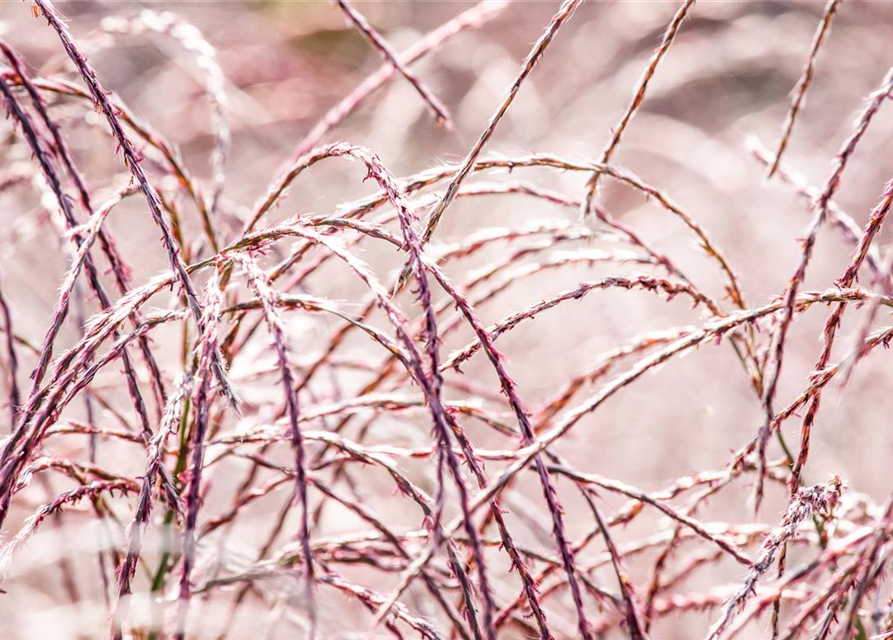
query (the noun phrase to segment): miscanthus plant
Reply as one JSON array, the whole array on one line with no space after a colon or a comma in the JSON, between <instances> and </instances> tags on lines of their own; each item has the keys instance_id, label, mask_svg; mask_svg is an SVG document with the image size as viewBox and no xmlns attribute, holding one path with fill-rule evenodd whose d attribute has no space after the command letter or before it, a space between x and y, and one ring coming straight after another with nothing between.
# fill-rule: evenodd
<instances>
[{"instance_id":1,"label":"miscanthus plant","mask_svg":"<svg viewBox=\"0 0 893 640\"><path fill-rule=\"evenodd\" d=\"M893 201L893 183L878 186L877 203L863 228L834 201L852 157L893 91L893 71L877 81L842 140L824 182L813 186L783 161L841 3L830 0L822 14L778 141L771 149L754 140L750 151L769 177L798 193L808 220L785 289L761 297L745 290L736 268L693 213L662 189L612 160L697 4L680 2L601 149L588 159L545 152L502 154L493 137L582 0L560 2L463 159L398 176L369 148L338 139L337 127L386 83L406 83L439 127L454 126L448 105L411 67L413 62L514 8L509 2L480 2L399 52L356 5L340 0L330 4L382 59L382 66L320 118L254 204L233 202L224 192L231 173L227 85L214 48L192 24L170 13L120 11L88 34L74 34L51 0L33 0L34 29L48 29L58 41L58 74L38 75L16 49L29 35L14 33L1 42L0 92L18 162L4 162L0 191L34 190L44 208L42 251L67 263L48 318L21 318L8 285L30 274L8 267L0 278L7 426L0 450L1 607L64 611L53 633L74 637L149 638L411 638L481 640L500 638L663 638L669 617L686 638L885 638L893 635L893 609L886 571L893 525L893 495L878 504L836 476L806 480L813 428L820 428L820 403L828 385L845 386L857 366L893 339L893 326L874 326L881 306L893 307L893 250L879 251L878 239ZM745 379L762 416L736 450L710 468L646 489L599 474L598 458L584 466L562 455L560 445L621 393L636 397L642 377L696 350L729 350L736 365L720 375ZM569 372L547 398L523 397L499 343L504 334L560 310L573 319L578 301L610 290L692 306L693 323L649 332L592 357L588 368ZM122 102L91 65L85 52L147 31L167 38L200 69L213 135L209 177L199 177L171 142ZM608 209L601 193L610 182L644 197L694 239L725 293L709 294L702 273L693 273ZM109 222L127 199L150 219L167 267L153 277L134 277L130 259ZM444 237L441 227L457 200L513 197L534 215L521 224ZM366 181L369 193L321 215L290 210L285 195L301 189L319 163L331 165L345 181ZM792 324L809 314L827 314L813 373L792 399L779 395ZM97 118L107 141L101 152L122 165L107 176L86 173L66 137L85 122L71 111ZM816 291L803 284L821 234L837 234L853 248L837 279ZM564 290L539 289L536 303L518 303L515 286L544 273L597 265L611 272ZM738 520L707 521L704 504L741 501L733 487L749 489L751 499ZM575 194L530 182L533 170L578 174L583 187ZM51 551L37 578L32 578L33 546ZM34 638L43 632L6 623L5 637ZM365 256L385 248L389 269L372 268ZM839 335L845 313L863 307L845 340ZM54 553L42 539L53 532L73 553ZM344 284L341 297L320 284L320 272ZM788 506L772 513L762 502L770 491ZM644 412L659 399L644 391L638 398ZM472 360L484 374L464 375Z\"/></svg>"}]
</instances>

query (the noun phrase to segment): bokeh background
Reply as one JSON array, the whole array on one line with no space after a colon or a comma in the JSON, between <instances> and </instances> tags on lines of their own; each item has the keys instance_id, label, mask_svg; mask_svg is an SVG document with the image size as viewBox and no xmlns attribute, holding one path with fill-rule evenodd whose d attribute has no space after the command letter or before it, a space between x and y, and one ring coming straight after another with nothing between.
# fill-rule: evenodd
<instances>
[{"instance_id":1,"label":"bokeh background","mask_svg":"<svg viewBox=\"0 0 893 640\"><path fill-rule=\"evenodd\" d=\"M697 3L649 87L645 103L627 131L613 161L661 188L700 222L737 271L749 306L757 307L781 294L795 267L808 218L808 205L778 179L767 183L764 169L748 152L748 138L774 147L824 3L702 1ZM235 229L322 114L382 64L380 59L330 2L59 2L105 86L179 149L184 161L202 180L210 176L211 112L196 60L169 38L155 33L109 34L101 26L111 16L132 17L144 9L174 12L198 28L216 52L224 77L233 138L221 215ZM723 468L731 452L752 437L761 422L761 406L730 347L708 345L651 373L581 422L556 448L579 468L654 491L686 473ZM542 151L578 161L597 159L678 2L585 2L562 30L526 83L484 153L515 156ZM559 5L555 2L520 0L509 4L484 25L460 34L411 67L450 109L456 129L439 129L414 91L398 77L326 137L369 147L399 177L463 158L510 86L525 55ZM499 340L524 399L536 408L570 376L591 366L600 354L647 331L701 323L707 316L682 299L665 302L642 292L596 292L517 328ZM853 0L842 5L819 59L817 74L785 160L812 184L821 186L865 96L878 87L892 60L893 4ZM65 527L42 531L21 551L0 601L0 634L7 638L101 637L105 625L95 565L79 538L90 536L90 512L69 514ZM882 350L866 359L843 390L834 384L825 392L805 481L812 485L838 473L850 489L882 502L891 488L890 359ZM68 259L50 229L52 205L31 183L0 193L0 267L19 333L36 344L41 340ZM721 276L678 219L627 187L604 179L599 202L673 259L707 292L722 296ZM892 172L893 107L885 105L850 163L835 200L862 225ZM577 211L533 199L509 196L461 199L451 206L434 245L453 242L481 228L522 225L548 217L576 221ZM51 98L51 105L95 190L120 185L125 178L100 116L73 99ZM331 160L300 179L265 223L296 214L325 214L372 191L359 169ZM17 48L36 76L74 76L55 34L24 2L0 2L0 36ZM399 51L473 4L462 2L365 1L354 3ZM640 265L565 266L522 281L479 311L487 324L587 279L648 271ZM109 220L137 282L165 269L165 258L144 203L132 197ZM776 406L784 406L807 385L827 310L816 306L797 321L792 331ZM526 476L505 505L518 518L519 537L547 549L549 524L537 482ZM803 289L825 290L841 275L853 248L829 226L820 237ZM256 549L282 504L280 498L258 502L217 552L239 559L239 548ZM704 521L750 523L750 485L739 481L699 511ZM342 267L331 265L309 280L307 291L358 307L364 290ZM334 596L323 600L325 637L348 638L369 619L364 609ZM384 479L373 475L358 489L391 523L419 526ZM522 178L578 198L584 193L586 175L525 168L487 180ZM723 560L700 569L678 587L683 594L704 592L740 581L741 568ZM423 412L405 421L384 421L371 442L420 445L429 438ZM716 609L659 619L653 638L701 638ZM311 355L336 324L313 317L288 324L295 352ZM30 155L8 121L0 123L3 169L27 170ZM67 603L57 568L63 555L89 576L81 604ZM561 493L572 538L587 532L592 518L566 481ZM257 598L230 630L233 638L254 637L270 606ZM548 602L555 631L575 638L574 610L566 594ZM501 254L498 249L449 265L447 272L460 284ZM236 382L273 356L261 340L231 367ZM370 244L361 254L379 273L393 277L400 255ZM102 462L136 474L145 460L131 448L109 449ZM315 533L329 536L358 530L350 516L333 510ZM464 366L465 377L495 391L498 383L480 355ZM174 368L182 348L176 330L161 330L154 341ZM213 514L228 506L226 473L221 472L202 508ZM641 539L662 522L652 515L614 533L620 542ZM773 486L760 516L777 523L787 499L784 488ZM861 312L849 310L834 361L849 351ZM341 350L350 358L378 362L376 348L357 338ZM432 487L432 461L410 461L413 476ZM6 536L42 501L36 493L7 526ZM348 396L366 378L354 371L336 385ZM504 437L468 427L484 446L504 446ZM648 580L649 557L629 561L636 580ZM460 329L444 343L444 354L466 343L471 333ZM97 378L97 390L119 383L118 371ZM285 621L269 637L299 637ZM422 589L406 601L426 612ZM789 440L796 443L798 419L784 427ZM201 235L197 217L184 215L195 236ZM195 604L215 624L212 603ZM109 393L112 407L126 407L126 398ZM72 345L77 334L68 326L61 342ZM760 622L745 637L767 637ZM614 587L608 568L593 575ZM254 382L247 393L275 393ZM322 398L333 391L321 384L314 391ZM608 509L623 502L605 494ZM598 541L586 555L604 550Z\"/></svg>"}]
</instances>

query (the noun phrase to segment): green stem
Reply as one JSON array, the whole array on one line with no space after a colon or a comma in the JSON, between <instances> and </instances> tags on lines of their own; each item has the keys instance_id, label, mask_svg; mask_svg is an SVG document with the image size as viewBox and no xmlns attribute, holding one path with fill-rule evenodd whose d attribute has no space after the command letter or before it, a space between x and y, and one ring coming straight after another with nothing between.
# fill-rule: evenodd
<instances>
[{"instance_id":1,"label":"green stem","mask_svg":"<svg viewBox=\"0 0 893 640\"><path fill-rule=\"evenodd\" d=\"M174 510L168 509L165 515L162 533L163 552L153 578L151 588L153 605L155 609L153 617L156 622L147 640L158 640L157 630L160 626L157 622L160 618L157 609L157 597L164 588L168 571L172 565L171 560L172 554L170 550L173 542L171 532L176 515ZM191 405L190 399L186 398L184 403L179 432L179 449L173 476L174 481L177 485L178 493L181 488L179 479L186 468L187 462L187 445L189 434L189 416Z\"/></svg>"}]
</instances>

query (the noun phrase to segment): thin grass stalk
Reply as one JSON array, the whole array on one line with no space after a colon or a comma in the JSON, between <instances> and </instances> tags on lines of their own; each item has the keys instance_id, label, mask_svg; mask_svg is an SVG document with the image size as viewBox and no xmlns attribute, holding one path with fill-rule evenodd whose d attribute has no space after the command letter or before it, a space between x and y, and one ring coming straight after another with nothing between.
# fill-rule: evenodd
<instances>
[{"instance_id":1,"label":"thin grass stalk","mask_svg":"<svg viewBox=\"0 0 893 640\"><path fill-rule=\"evenodd\" d=\"M793 91L793 96L774 157L766 173L767 179L771 179L778 169L780 162L789 142L798 116L805 103L806 95L814 77L818 54L826 37L830 30L831 24L840 4L841 0L829 0L825 7L819 24L814 35L803 71Z\"/></svg>"},{"instance_id":2,"label":"thin grass stalk","mask_svg":"<svg viewBox=\"0 0 893 640\"><path fill-rule=\"evenodd\" d=\"M861 267L876 236L880 231L893 202L893 180L887 184L879 202L873 210L857 247L856 252L842 277L838 280L837 285L843 288L852 286ZM821 403L822 392L818 390L812 397L801 424L799 449L796 460L791 469L790 485L793 498L801 483L802 472L809 454L811 432ZM822 371L828 366L837 330L841 323L847 304L843 302L836 305L826 321L823 331L823 347L813 371ZM773 630L773 638L777 637L779 626L780 600L776 600L773 606L772 626ZM786 561L786 547L783 547L779 556L778 569L779 576L784 573Z\"/></svg>"},{"instance_id":3,"label":"thin grass stalk","mask_svg":"<svg viewBox=\"0 0 893 640\"><path fill-rule=\"evenodd\" d=\"M213 365L213 354L218 351L217 325L221 314L223 296L216 271L212 275L206 288L206 301L201 325L203 329L198 346L198 360L195 377L193 403L195 407L195 422L192 430L191 455L186 483L184 525L182 547L183 566L179 584L177 620L174 636L177 640L185 640L188 609L192 594L191 575L195 562L196 532L201 499L201 484L203 475L205 442L208 429L210 409L210 371Z\"/></svg>"},{"instance_id":4,"label":"thin grass stalk","mask_svg":"<svg viewBox=\"0 0 893 640\"><path fill-rule=\"evenodd\" d=\"M18 384L18 356L16 351L11 311L5 295L0 286L0 314L3 318L3 329L5 333L5 345L7 361L7 377L8 401L10 416L10 429L8 433L12 434L16 430L18 412L21 404L21 395Z\"/></svg>"},{"instance_id":5,"label":"thin grass stalk","mask_svg":"<svg viewBox=\"0 0 893 640\"><path fill-rule=\"evenodd\" d=\"M206 234L215 252L219 249L210 218L216 213L226 182L227 161L232 139L229 123L228 102L224 88L225 82L223 72L217 59L216 51L197 27L179 16L167 11L160 13L144 8L138 16L128 21L112 16L102 21L102 29L109 33L131 33L146 29L170 37L191 54L200 70L206 94L211 105L212 125L215 142L211 155L212 183L207 205L199 208Z\"/></svg>"},{"instance_id":6,"label":"thin grass stalk","mask_svg":"<svg viewBox=\"0 0 893 640\"><path fill-rule=\"evenodd\" d=\"M148 525L152 507L152 492L158 476L163 467L163 453L166 441L178 428L182 413L182 400L191 395L192 376L186 373L174 388L174 392L169 396L162 420L155 436L152 440L147 456L146 469L142 477L139 494L133 520L128 526L125 537L126 556L117 571L116 594L110 616L112 621L111 638L115 640L122 640L127 621L129 606L129 599L132 594L131 582L134 576L142 547L142 530ZM181 508L179 501L168 506L176 511ZM176 496L176 490L169 483L168 496L172 492Z\"/></svg>"},{"instance_id":7,"label":"thin grass stalk","mask_svg":"<svg viewBox=\"0 0 893 640\"><path fill-rule=\"evenodd\" d=\"M429 364L429 374L419 371L417 382L424 387L430 385L429 391L432 415L442 450L443 460L448 466L453 477L464 513L468 513L466 506L468 499L467 491L458 461L450 446L449 418L441 399L443 380L440 372L439 339L436 319L431 300L431 293L421 251L421 243L412 225L414 217L406 205L402 194L394 178L374 155L355 148L343 148L336 152L363 162L369 174L388 195L390 201L397 211L402 233L410 258L410 265L418 285L417 295L425 314L424 336ZM495 640L496 635L493 620L494 607L484 554L477 529L468 514L465 518L465 528L472 541L472 548L477 566L483 613L483 624L487 639ZM380 620L384 610L380 609L376 614L372 624L373 629ZM437 524L435 536L440 534L439 518L434 518ZM397 327L399 334L403 327Z\"/></svg>"},{"instance_id":8,"label":"thin grass stalk","mask_svg":"<svg viewBox=\"0 0 893 640\"><path fill-rule=\"evenodd\" d=\"M893 67L886 74L880 87L871 95L856 121L854 128L843 144L835 159L831 172L822 191L813 203L814 216L808 226L798 265L785 291L785 303L783 315L774 334L763 397L764 421L759 433L760 440L758 452L761 465L765 465L770 425L774 415L774 399L783 363L786 338L794 314L793 304L808 267L819 232L827 216L829 203L839 186L844 169L875 115L893 90ZM754 495L754 510L758 512L763 496L763 474L759 473L755 484Z\"/></svg>"},{"instance_id":9,"label":"thin grass stalk","mask_svg":"<svg viewBox=\"0 0 893 640\"><path fill-rule=\"evenodd\" d=\"M84 178L74 162L72 155L57 123L50 117L46 106L37 88L27 73L23 62L16 52L4 41L0 38L0 47L31 99L32 105L52 137L52 150L65 167L78 192L82 205L89 218L95 213L91 195ZM106 227L100 226L98 230L98 238L100 247L110 266L120 293L125 295L129 289L131 269L121 256L114 239ZM159 406L164 402L164 387L159 367L145 336L139 343L141 354L151 375L151 379ZM112 303L104 289L98 289L93 285L104 309ZM133 326L138 326L143 322L139 314L134 314L132 320ZM93 273L95 269L91 263L87 267L92 281L98 281ZM125 363L128 377L133 379L131 364ZM74 224L74 218L68 219L68 212L63 209L70 225Z\"/></svg>"},{"instance_id":10,"label":"thin grass stalk","mask_svg":"<svg viewBox=\"0 0 893 640\"><path fill-rule=\"evenodd\" d=\"M673 43L680 27L695 3L695 0L684 0L674 15L663 34L661 43L652 56L646 69L636 85L633 97L616 126L612 127L611 138L600 154L598 162L602 164L608 164L617 148L626 129L641 106L644 100L648 85ZM593 202L597 192L599 179L602 174L596 173L589 180L586 186L586 193L581 208L584 217L591 214Z\"/></svg>"},{"instance_id":11,"label":"thin grass stalk","mask_svg":"<svg viewBox=\"0 0 893 640\"><path fill-rule=\"evenodd\" d=\"M395 67L388 62L362 82L355 90L326 112L322 119L301 139L292 155L292 163L306 155L323 141L326 135L357 109L377 90L397 74ZM512 0L484 0L424 36L396 58L406 66L433 52L450 39L466 31L479 28L502 13Z\"/></svg>"},{"instance_id":12,"label":"thin grass stalk","mask_svg":"<svg viewBox=\"0 0 893 640\"><path fill-rule=\"evenodd\" d=\"M534 68L563 24L569 19L580 4L580 0L563 0L560 8L524 60L521 70L509 89L505 97L491 117L487 125L455 173L444 194L425 220L424 229L421 239L422 247L429 242L445 211L455 197L462 182L474 168L475 162L519 92L522 85ZM409 274L408 265L401 275L401 287Z\"/></svg>"},{"instance_id":13,"label":"thin grass stalk","mask_svg":"<svg viewBox=\"0 0 893 640\"><path fill-rule=\"evenodd\" d=\"M309 633L311 638L316 635L317 621L316 604L314 590L315 573L311 548L306 471L306 455L304 442L299 425L300 417L299 399L294 387L293 377L290 368L283 322L277 310L277 294L270 286L265 275L248 254L241 254L236 257L247 272L250 285L261 301L263 314L273 341L281 377L281 381L288 411L289 431L295 454L295 477L294 500L300 505L301 511L300 527L298 534L302 550L306 605L309 613L310 625Z\"/></svg>"},{"instance_id":14,"label":"thin grass stalk","mask_svg":"<svg viewBox=\"0 0 893 640\"><path fill-rule=\"evenodd\" d=\"M820 485L807 489L799 489L788 508L780 528L773 532L765 541L759 558L753 565L747 576L743 585L724 605L720 617L709 630L706 640L714 640L720 637L749 598L754 594L757 581L772 565L776 555L787 540L794 536L804 520L811 517L813 513L829 511L839 500L841 485L840 479L833 479L826 485Z\"/></svg>"},{"instance_id":15,"label":"thin grass stalk","mask_svg":"<svg viewBox=\"0 0 893 640\"><path fill-rule=\"evenodd\" d=\"M453 128L452 121L447 109L431 90L400 61L400 57L393 49L384 37L375 30L361 13L354 8L345 0L334 0L338 7L344 15L348 23L354 27L372 46L382 58L389 65L410 84L422 99L435 118L437 125L449 129Z\"/></svg>"},{"instance_id":16,"label":"thin grass stalk","mask_svg":"<svg viewBox=\"0 0 893 640\"><path fill-rule=\"evenodd\" d=\"M94 102L106 118L122 154L125 164L138 183L146 198L153 220L161 233L162 241L172 272L177 276L196 325L202 331L203 311L194 286L164 216L158 194L149 181L140 164L140 158L126 134L118 116L97 76L56 11L50 0L34 0L42 15L57 33L68 56L78 71L87 87ZM233 406L237 406L236 397L226 378L225 367L220 354L216 352L212 356L212 369L222 390Z\"/></svg>"},{"instance_id":17,"label":"thin grass stalk","mask_svg":"<svg viewBox=\"0 0 893 640\"><path fill-rule=\"evenodd\" d=\"M774 174L779 181L787 185L807 203L813 202L820 194L819 190L811 186L804 176L794 170L781 161ZM828 203L828 213L834 225L850 244L857 245L862 235L862 227L832 199ZM768 167L772 161L771 152L755 137L748 137L747 146L751 156L763 166ZM880 270L880 256L876 246L871 246L865 258L865 265L870 271L874 279L878 281Z\"/></svg>"}]
</instances>

